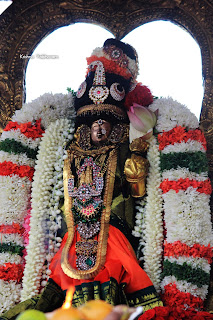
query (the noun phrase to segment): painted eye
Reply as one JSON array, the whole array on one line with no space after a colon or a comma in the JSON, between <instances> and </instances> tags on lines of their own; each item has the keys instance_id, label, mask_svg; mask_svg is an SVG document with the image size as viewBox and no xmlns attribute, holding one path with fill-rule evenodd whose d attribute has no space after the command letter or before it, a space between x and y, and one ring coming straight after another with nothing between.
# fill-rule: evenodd
<instances>
[{"instance_id":1,"label":"painted eye","mask_svg":"<svg viewBox=\"0 0 213 320\"><path fill-rule=\"evenodd\" d=\"M110 93L114 100L115 99L116 101L120 101L124 99L125 95L125 91L123 87L118 83L113 83L110 88Z\"/></svg>"},{"instance_id":2,"label":"painted eye","mask_svg":"<svg viewBox=\"0 0 213 320\"><path fill-rule=\"evenodd\" d=\"M85 80L80 86L77 91L76 96L77 98L81 98L83 95L85 93L87 84Z\"/></svg>"}]
</instances>

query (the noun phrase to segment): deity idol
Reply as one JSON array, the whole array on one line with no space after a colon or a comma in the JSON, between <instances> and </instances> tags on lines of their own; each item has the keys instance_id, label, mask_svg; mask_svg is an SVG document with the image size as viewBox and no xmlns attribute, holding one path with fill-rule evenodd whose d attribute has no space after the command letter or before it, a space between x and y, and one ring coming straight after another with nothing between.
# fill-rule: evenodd
<instances>
[{"instance_id":1,"label":"deity idol","mask_svg":"<svg viewBox=\"0 0 213 320\"><path fill-rule=\"evenodd\" d=\"M35 125L43 134L33 178L29 242L26 259L21 297L22 302L2 315L1 319L14 319L21 311L29 308L49 312L62 306L66 292L71 285L75 287L72 304L77 307L89 300L96 299L106 300L113 305L125 304L131 307L143 306L143 312L163 304L157 292L164 288L165 301L176 290L185 293L188 298L188 291L182 288L175 279L172 263L181 269L183 264L174 253L174 258L170 259L172 247L186 246L185 250L189 250L196 242L192 235L184 234L174 230L175 222L183 231L185 221L178 216L180 210L185 214L186 207L182 201L188 202L187 197L177 198L185 191L189 192L196 185L200 193L210 194L209 181L205 173L198 177L201 171L207 173L204 153L205 143L203 135L197 128L197 119L177 103L161 99L155 102L149 89L136 81L138 70L137 54L131 46L115 39L107 39L102 48L96 48L87 60L88 66L86 78L80 86L74 98L75 117L71 117L73 121L62 120L57 130L50 125L44 135L38 119ZM193 163L193 152L199 152L200 159L199 170L183 167L187 164L182 160L189 152ZM143 247L145 272L141 267L135 253L138 247L137 237L138 233L146 238L139 242ZM136 219L145 211L144 220L145 233L136 228L134 232L136 206L140 211ZM210 227L204 239L198 238L206 248L203 258L208 260L207 251L212 238ZM165 242L164 273L162 274L163 241L164 237L163 224L164 218L167 231ZM177 144L181 145L181 150L177 152L176 163L172 154L176 150ZM200 228L206 228L206 222L200 218ZM153 136L153 127L159 132L158 138ZM169 205L169 197L174 197L173 206ZM199 199L193 190L193 199ZM74 121L75 133L71 135ZM179 108L174 113L174 104ZM180 203L176 211L175 203ZM194 213L197 209L191 204ZM174 116L170 117L170 108ZM190 141L196 141L192 147ZM171 209L177 213L171 215ZM193 297L193 289L189 292ZM180 171L181 166L186 169ZM13 123L10 128L15 128Z\"/></svg>"}]
</instances>

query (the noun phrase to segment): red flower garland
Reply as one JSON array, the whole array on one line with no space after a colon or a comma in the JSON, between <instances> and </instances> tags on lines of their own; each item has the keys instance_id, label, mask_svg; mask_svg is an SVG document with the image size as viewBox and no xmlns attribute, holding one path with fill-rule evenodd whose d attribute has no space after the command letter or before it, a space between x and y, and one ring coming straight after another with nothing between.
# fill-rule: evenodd
<instances>
[{"instance_id":1,"label":"red flower garland","mask_svg":"<svg viewBox=\"0 0 213 320\"><path fill-rule=\"evenodd\" d=\"M164 294L162 295L162 299L164 304L172 307L190 308L192 310L203 309L204 305L203 307L204 301L199 297L197 297L187 292L182 292L178 290L175 283L170 283L164 287Z\"/></svg>"},{"instance_id":2,"label":"red flower garland","mask_svg":"<svg viewBox=\"0 0 213 320\"><path fill-rule=\"evenodd\" d=\"M173 145L176 143L187 142L188 140L192 140L199 141L203 146L205 150L207 149L207 145L205 137L201 130L198 129L194 130L190 130L187 132L185 127L177 126L175 128L171 129L171 130L158 135L159 149L159 150L163 150L167 145Z\"/></svg>"},{"instance_id":3,"label":"red flower garland","mask_svg":"<svg viewBox=\"0 0 213 320\"><path fill-rule=\"evenodd\" d=\"M210 245L206 246L198 244L195 244L191 247L186 244L179 241L175 241L174 243L169 243L165 240L164 247L164 256L170 256L177 257L181 256L192 257L204 258L209 261L207 262L210 264L212 263L213 253L213 249Z\"/></svg>"},{"instance_id":4,"label":"red flower garland","mask_svg":"<svg viewBox=\"0 0 213 320\"><path fill-rule=\"evenodd\" d=\"M34 139L35 139L43 136L44 131L41 127L41 119L38 120L37 119L34 126L31 122L18 124L19 123L10 121L5 128L4 131L7 131L20 129L21 133L25 135L26 137Z\"/></svg>"},{"instance_id":5,"label":"red flower garland","mask_svg":"<svg viewBox=\"0 0 213 320\"><path fill-rule=\"evenodd\" d=\"M164 307L156 307L147 311L138 318L138 320L150 320L154 319L161 320L175 320L179 319L190 320L209 320L213 319L213 315L207 312L203 312L203 311L199 312L192 310L187 310L177 307L173 307L168 306Z\"/></svg>"},{"instance_id":6,"label":"red flower garland","mask_svg":"<svg viewBox=\"0 0 213 320\"><path fill-rule=\"evenodd\" d=\"M161 190L162 188L163 193L165 193L171 190L175 190L177 194L180 190L185 190L190 187L196 188L198 192L208 194L210 195L212 191L211 184L210 180L208 179L204 181L201 181L191 180L188 178L185 179L181 178L176 181L171 181L167 179L165 179L160 185Z\"/></svg>"},{"instance_id":7,"label":"red flower garland","mask_svg":"<svg viewBox=\"0 0 213 320\"><path fill-rule=\"evenodd\" d=\"M5 281L16 280L18 283L21 282L23 275L23 269L24 269L23 265L19 264L11 263L5 263L4 265L0 266L0 279Z\"/></svg>"},{"instance_id":8,"label":"red flower garland","mask_svg":"<svg viewBox=\"0 0 213 320\"><path fill-rule=\"evenodd\" d=\"M114 73L123 77L126 79L130 79L132 76L132 75L128 70L127 68L124 68L120 66L115 62L104 57L97 57L96 55L92 55L91 57L86 58L87 62L88 66L89 65L97 60L102 62L104 66L105 72ZM88 72L90 71L89 69Z\"/></svg>"},{"instance_id":9,"label":"red flower garland","mask_svg":"<svg viewBox=\"0 0 213 320\"><path fill-rule=\"evenodd\" d=\"M13 223L12 225L0 225L0 233L11 234L17 233L22 235L24 231L24 228L22 227L17 223Z\"/></svg>"},{"instance_id":10,"label":"red flower garland","mask_svg":"<svg viewBox=\"0 0 213 320\"><path fill-rule=\"evenodd\" d=\"M19 166L11 162L4 161L3 163L0 163L0 175L4 176L8 176L17 175L21 177L25 177L26 176L32 181L33 176L34 172L34 168L31 167L26 165Z\"/></svg>"},{"instance_id":11,"label":"red flower garland","mask_svg":"<svg viewBox=\"0 0 213 320\"><path fill-rule=\"evenodd\" d=\"M142 106L146 107L150 105L153 101L153 97L149 88L145 86L138 82L134 90L131 91L126 95L124 105L127 110L134 104L132 103L136 103Z\"/></svg>"}]
</instances>

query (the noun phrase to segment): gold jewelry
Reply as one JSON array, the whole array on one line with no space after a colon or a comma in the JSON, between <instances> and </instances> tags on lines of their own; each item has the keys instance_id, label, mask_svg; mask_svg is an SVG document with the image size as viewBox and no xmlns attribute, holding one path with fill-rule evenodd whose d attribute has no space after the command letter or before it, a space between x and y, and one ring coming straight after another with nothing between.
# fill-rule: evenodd
<instances>
[{"instance_id":1,"label":"gold jewelry","mask_svg":"<svg viewBox=\"0 0 213 320\"><path fill-rule=\"evenodd\" d=\"M101 217L101 226L99 236L98 247L97 249L96 260L93 267L88 270L80 270L76 269L70 265L68 258L69 254L69 250L73 241L75 231L73 214L71 213L72 203L72 199L68 193L68 179L70 179L72 174L70 168L70 163L73 159L73 153L69 155L67 159L65 159L64 170L64 183L65 205L65 214L68 230L68 236L67 241L64 247L62 252L61 265L62 269L66 275L72 278L77 279L90 279L97 275L99 271L104 265L106 257L107 243L108 238L109 222L111 210L111 204L112 200L113 190L117 160L117 149L110 150L109 161L106 173L104 197L103 199L104 207Z\"/></svg>"}]
</instances>

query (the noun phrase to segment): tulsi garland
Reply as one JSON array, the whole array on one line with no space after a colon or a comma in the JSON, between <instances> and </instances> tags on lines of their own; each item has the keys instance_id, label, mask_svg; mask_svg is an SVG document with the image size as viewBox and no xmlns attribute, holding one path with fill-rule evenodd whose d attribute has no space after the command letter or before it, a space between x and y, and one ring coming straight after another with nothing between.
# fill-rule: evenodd
<instances>
[{"instance_id":1,"label":"tulsi garland","mask_svg":"<svg viewBox=\"0 0 213 320\"><path fill-rule=\"evenodd\" d=\"M173 275L175 276L177 280L184 280L193 284L200 288L204 285L208 285L211 276L200 268L194 268L194 265L193 267L189 264L185 262L182 265L176 262L177 261L171 262L166 259L165 258L163 265L163 271L162 276L165 277L169 275Z\"/></svg>"},{"instance_id":2,"label":"tulsi garland","mask_svg":"<svg viewBox=\"0 0 213 320\"><path fill-rule=\"evenodd\" d=\"M14 254L18 254L20 256L24 255L23 254L23 252L24 246L16 245L15 243L7 242L9 243L4 243L0 244L0 253L4 253L6 252Z\"/></svg>"}]
</instances>

